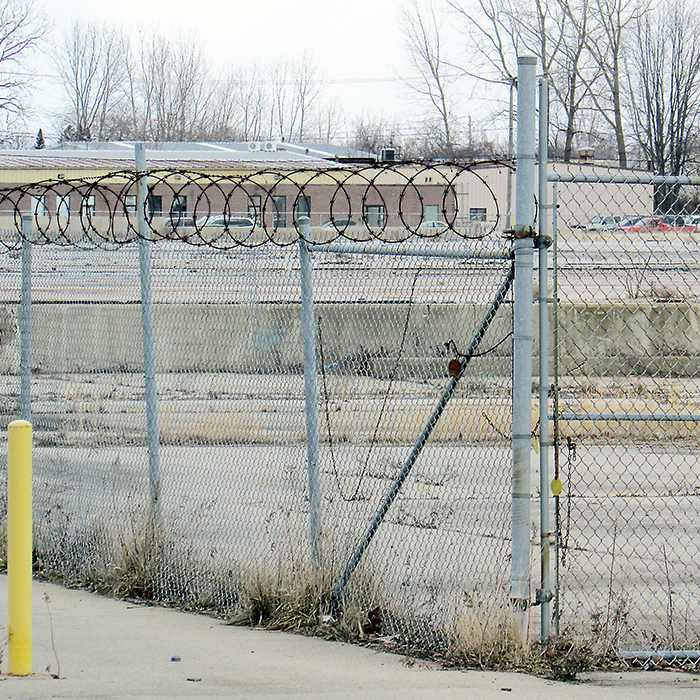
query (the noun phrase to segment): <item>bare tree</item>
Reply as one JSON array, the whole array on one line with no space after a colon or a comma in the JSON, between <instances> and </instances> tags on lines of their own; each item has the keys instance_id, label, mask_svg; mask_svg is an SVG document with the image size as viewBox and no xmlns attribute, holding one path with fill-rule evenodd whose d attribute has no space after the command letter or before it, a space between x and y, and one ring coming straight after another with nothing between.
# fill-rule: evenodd
<instances>
[{"instance_id":1,"label":"bare tree","mask_svg":"<svg viewBox=\"0 0 700 700\"><path fill-rule=\"evenodd\" d=\"M145 137L158 141L189 141L208 138L213 128L212 99L214 86L211 74L200 43L180 38L170 38L155 36L147 43L141 42L138 58L130 61L129 76L129 94L131 119L134 125Z\"/></svg>"},{"instance_id":2,"label":"bare tree","mask_svg":"<svg viewBox=\"0 0 700 700\"><path fill-rule=\"evenodd\" d=\"M440 133L445 153L449 158L453 155L455 122L451 89L457 79L451 64L446 61L444 57L441 33L441 25L432 0L428 0L426 7L421 7L418 0L411 0L401 13L401 27L405 38L410 70L416 73L416 78L404 79L406 85L425 100L429 106L428 121L432 121L429 115L434 115L436 121L440 126Z\"/></svg>"},{"instance_id":3,"label":"bare tree","mask_svg":"<svg viewBox=\"0 0 700 700\"><path fill-rule=\"evenodd\" d=\"M292 81L294 112L297 117L296 122L296 140L303 141L307 135L312 110L321 92L321 80L319 68L309 53L304 53L300 61L292 66L294 76Z\"/></svg>"},{"instance_id":4,"label":"bare tree","mask_svg":"<svg viewBox=\"0 0 700 700\"><path fill-rule=\"evenodd\" d=\"M636 21L648 11L648 2L644 0L591 0L591 21L594 25L593 30L587 33L586 49L598 69L602 89L588 89L589 96L597 111L614 134L616 143L618 164L623 168L627 167L627 147L625 135L625 119L623 114L625 99L625 82L622 78L627 74L626 61L626 48Z\"/></svg>"},{"instance_id":5,"label":"bare tree","mask_svg":"<svg viewBox=\"0 0 700 700\"><path fill-rule=\"evenodd\" d=\"M210 73L201 44L180 39L174 42L172 54L174 61L172 68L172 75L174 82L172 105L176 118L175 140L185 141L201 138L211 129L211 116L209 109L213 86Z\"/></svg>"},{"instance_id":6,"label":"bare tree","mask_svg":"<svg viewBox=\"0 0 700 700\"><path fill-rule=\"evenodd\" d=\"M388 142L390 128L387 122L383 118L370 116L363 113L354 120L351 127L352 130L348 139L348 145L353 148L370 153L375 154L379 153L382 147L386 146Z\"/></svg>"},{"instance_id":7,"label":"bare tree","mask_svg":"<svg viewBox=\"0 0 700 700\"><path fill-rule=\"evenodd\" d=\"M559 45L557 51L553 54L548 73L563 115L563 129L564 137L563 160L568 163L573 157L575 139L581 132L581 111L587 105L589 96L596 94L600 75L599 66L592 60L588 51L588 45L596 40L590 36L591 12L591 0L554 0L561 18L561 22L557 29ZM545 23L541 22L541 31L546 32Z\"/></svg>"},{"instance_id":8,"label":"bare tree","mask_svg":"<svg viewBox=\"0 0 700 700\"><path fill-rule=\"evenodd\" d=\"M319 141L325 143L330 143L337 139L341 133L345 117L342 107L337 100L333 99L318 110L316 116L316 135Z\"/></svg>"},{"instance_id":9,"label":"bare tree","mask_svg":"<svg viewBox=\"0 0 700 700\"><path fill-rule=\"evenodd\" d=\"M290 117L289 110L289 94L288 85L290 68L287 60L280 60L268 69L271 107L269 125L268 138L273 139L276 135L283 140L291 140L285 136L289 128Z\"/></svg>"},{"instance_id":10,"label":"bare tree","mask_svg":"<svg viewBox=\"0 0 700 700\"><path fill-rule=\"evenodd\" d=\"M32 0L4 0L0 5L0 108L7 113L20 114L24 108L22 96L28 81L27 75L21 73L22 62L37 46L45 34L44 18L35 11Z\"/></svg>"},{"instance_id":11,"label":"bare tree","mask_svg":"<svg viewBox=\"0 0 700 700\"><path fill-rule=\"evenodd\" d=\"M105 136L108 117L117 94L119 86L125 75L123 58L126 42L122 32L116 28L75 22L56 49L55 56L58 69L70 108L69 117L70 129L63 134L72 134L73 140L102 140Z\"/></svg>"},{"instance_id":12,"label":"bare tree","mask_svg":"<svg viewBox=\"0 0 700 700\"><path fill-rule=\"evenodd\" d=\"M549 77L554 99L550 114L554 123L559 125L558 132L564 135L563 155L566 161L572 157L575 137L579 132L580 112L584 105L587 93L595 83L595 68L586 51L591 0L535 0L531 3L520 0L477 0L478 13L465 8L459 0L448 0L448 4L464 20L464 34L470 38L469 48L472 54L481 58L481 63L490 69L484 76L473 69L465 72L482 80L509 83L512 89L516 82L516 63L518 53L529 52L537 56L541 72Z\"/></svg>"},{"instance_id":13,"label":"bare tree","mask_svg":"<svg viewBox=\"0 0 700 700\"><path fill-rule=\"evenodd\" d=\"M89 140L93 138L135 138L159 141L228 140L259 140L268 139L301 140L320 127L317 111L322 82L317 65L307 53L296 63L281 61L266 70L253 66L219 75L213 73L206 60L201 42L189 37L169 37L156 34L127 41L119 31L76 23L55 54L70 106L69 125L63 129L63 140ZM326 116L326 131L334 130L337 119L331 109Z\"/></svg>"},{"instance_id":14,"label":"bare tree","mask_svg":"<svg viewBox=\"0 0 700 700\"><path fill-rule=\"evenodd\" d=\"M270 99L265 88L261 71L258 66L253 65L250 69L242 74L238 81L239 86L238 101L241 110L242 118L241 126L245 140L261 138L264 128L265 114L269 111Z\"/></svg>"},{"instance_id":15,"label":"bare tree","mask_svg":"<svg viewBox=\"0 0 700 700\"><path fill-rule=\"evenodd\" d=\"M212 109L216 116L214 120L216 132L244 141L263 140L265 116L269 115L270 98L263 80L263 73L257 65L253 65L232 71L221 80L220 87L212 97Z\"/></svg>"},{"instance_id":16,"label":"bare tree","mask_svg":"<svg viewBox=\"0 0 700 700\"><path fill-rule=\"evenodd\" d=\"M700 121L700 42L695 29L700 18L685 0L666 0L657 9L637 18L636 35L637 48L631 61L634 71L632 88L634 129L638 144L655 172L662 175L678 175L684 172L697 152L697 132ZM672 191L665 185L655 189L655 205L658 211L673 211L677 200L677 188Z\"/></svg>"},{"instance_id":17,"label":"bare tree","mask_svg":"<svg viewBox=\"0 0 700 700\"><path fill-rule=\"evenodd\" d=\"M297 63L284 59L280 60L267 69L268 80L265 82L268 88L268 99L271 107L268 134L269 138L279 137L284 141L302 141L308 134L312 113L320 95L322 82L318 67L310 55L305 53Z\"/></svg>"}]
</instances>

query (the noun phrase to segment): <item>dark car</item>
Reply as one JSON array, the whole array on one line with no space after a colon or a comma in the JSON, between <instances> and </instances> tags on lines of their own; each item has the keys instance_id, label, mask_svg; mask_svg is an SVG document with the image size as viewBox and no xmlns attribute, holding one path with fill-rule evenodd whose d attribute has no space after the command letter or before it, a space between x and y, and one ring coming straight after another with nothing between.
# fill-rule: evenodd
<instances>
[{"instance_id":1,"label":"dark car","mask_svg":"<svg viewBox=\"0 0 700 700\"><path fill-rule=\"evenodd\" d=\"M329 221L322 225L322 228L331 229L335 229L341 231L349 227L353 227L359 225L353 220L345 218L341 219L334 219Z\"/></svg>"}]
</instances>

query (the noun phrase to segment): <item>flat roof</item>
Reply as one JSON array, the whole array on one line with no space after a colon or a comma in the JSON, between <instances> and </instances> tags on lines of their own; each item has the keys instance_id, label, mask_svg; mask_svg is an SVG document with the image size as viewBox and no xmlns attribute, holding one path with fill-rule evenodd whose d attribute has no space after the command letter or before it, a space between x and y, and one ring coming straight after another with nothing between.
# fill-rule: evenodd
<instances>
[{"instance_id":1,"label":"flat roof","mask_svg":"<svg viewBox=\"0 0 700 700\"><path fill-rule=\"evenodd\" d=\"M300 168L321 168L335 162L330 158L323 158L299 148L287 150L284 145L273 142L223 143L147 143L145 149L148 170L159 170L220 171L224 172L239 171L247 172L272 168L276 170L292 170ZM118 171L133 170L135 166L134 142L109 142L102 143L70 144L70 147L52 149L0 150L0 183L16 183L55 179L60 176L68 178L92 178Z\"/></svg>"}]
</instances>

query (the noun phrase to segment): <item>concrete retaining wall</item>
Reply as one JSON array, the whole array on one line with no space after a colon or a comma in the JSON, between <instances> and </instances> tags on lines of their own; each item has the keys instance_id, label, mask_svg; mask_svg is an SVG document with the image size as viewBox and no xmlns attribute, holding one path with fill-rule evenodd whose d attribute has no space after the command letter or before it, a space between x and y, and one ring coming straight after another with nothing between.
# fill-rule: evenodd
<instances>
[{"instance_id":1,"label":"concrete retaining wall","mask_svg":"<svg viewBox=\"0 0 700 700\"><path fill-rule=\"evenodd\" d=\"M188 305L156 305L154 312L156 337L157 368L161 372L301 372L303 363L299 304ZM459 349L465 349L486 308L482 305L415 305L389 304L318 304L315 317L320 325L325 362L355 374L382 375L392 371L408 317L408 327L402 353L407 368L419 366L433 376L445 374L449 356L445 344L452 339ZM139 304L36 304L33 309L33 336L32 365L36 372L142 371L143 363L141 340L141 312ZM18 372L19 340L16 331L18 309L5 309L6 326L15 328L0 348L0 372ZM510 332L510 308L505 308L502 316L495 321L484 343L496 342ZM508 354L507 343L498 350L502 357Z\"/></svg>"},{"instance_id":2,"label":"concrete retaining wall","mask_svg":"<svg viewBox=\"0 0 700 700\"><path fill-rule=\"evenodd\" d=\"M641 375L690 376L700 375L700 306L688 303L571 304L559 307L562 373L593 376ZM170 304L155 306L157 364L159 372L301 372L300 307L296 304L186 305ZM393 369L408 316L408 326L402 354L403 373L429 377L444 376L451 354L444 345L451 340L463 352L485 312L485 305L414 305L410 310L406 304L318 304L315 315L320 322L324 361L348 372L386 377ZM142 371L143 362L141 343L141 312L139 304L47 304L33 306L33 370L38 373L112 371ZM0 307L0 373L17 373L19 364L18 308ZM487 374L506 375L510 372L508 341L487 357L479 360ZM483 350L493 346L511 331L511 307L505 305L483 342Z\"/></svg>"}]
</instances>

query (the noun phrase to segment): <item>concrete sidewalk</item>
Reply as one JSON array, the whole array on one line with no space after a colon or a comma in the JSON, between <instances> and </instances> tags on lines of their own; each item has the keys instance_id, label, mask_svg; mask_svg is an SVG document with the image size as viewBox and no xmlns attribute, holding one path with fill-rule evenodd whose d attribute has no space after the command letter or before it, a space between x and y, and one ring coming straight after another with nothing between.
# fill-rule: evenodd
<instances>
[{"instance_id":1,"label":"concrete sidewalk","mask_svg":"<svg viewBox=\"0 0 700 700\"><path fill-rule=\"evenodd\" d=\"M700 679L694 675L670 672L590 674L584 683L564 684L520 674L446 670L421 662L409 663L399 656L355 646L294 635L229 626L211 618L162 608L142 606L37 582L33 584L34 612L33 676L26 678L0 677L0 698L16 699L81 698L106 698L120 700L136 698L308 698L410 700L415 698L475 700L547 700L555 698L578 699L700 698ZM2 669L6 673L7 576L0 576L0 621L3 654ZM60 663L60 679L53 679L47 672L58 673Z\"/></svg>"}]
</instances>

